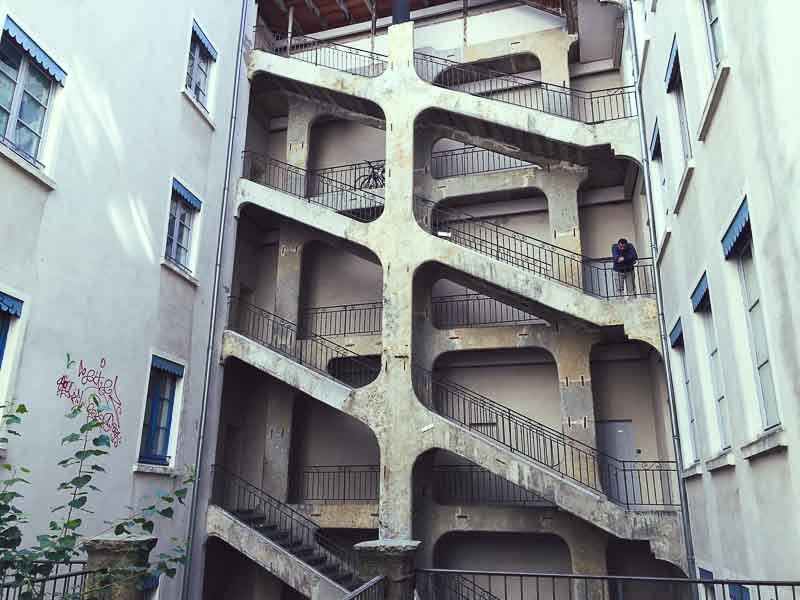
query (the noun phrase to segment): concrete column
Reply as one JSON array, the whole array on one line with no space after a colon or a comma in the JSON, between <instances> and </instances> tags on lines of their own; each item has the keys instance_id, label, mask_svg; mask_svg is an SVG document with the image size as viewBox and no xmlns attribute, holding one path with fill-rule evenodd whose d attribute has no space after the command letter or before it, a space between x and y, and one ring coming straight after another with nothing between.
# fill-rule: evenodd
<instances>
[{"instance_id":1,"label":"concrete column","mask_svg":"<svg viewBox=\"0 0 800 600\"><path fill-rule=\"evenodd\" d=\"M562 31L547 32L546 39L541 43L536 45L535 52L540 61L541 67L541 81L556 85L570 87L569 62L569 50L573 42L577 40L577 36L568 34Z\"/></svg>"},{"instance_id":2,"label":"concrete column","mask_svg":"<svg viewBox=\"0 0 800 600\"><path fill-rule=\"evenodd\" d=\"M299 325L300 298L302 277L302 253L307 237L298 227L288 222L283 222L281 226L276 275L277 284L275 295L275 314L282 318Z\"/></svg>"},{"instance_id":3,"label":"concrete column","mask_svg":"<svg viewBox=\"0 0 800 600\"><path fill-rule=\"evenodd\" d=\"M313 123L322 112L320 107L312 103L294 99L290 99L288 115L287 134L286 163L304 170L308 170L309 164L311 130ZM307 178L293 172L289 179L289 189L306 197L309 192L313 194L313 184Z\"/></svg>"},{"instance_id":4,"label":"concrete column","mask_svg":"<svg viewBox=\"0 0 800 600\"><path fill-rule=\"evenodd\" d=\"M590 369L590 355L593 339L574 332L565 332L559 337L554 349L558 373L563 429L566 434L592 447L596 447L595 418Z\"/></svg>"},{"instance_id":5,"label":"concrete column","mask_svg":"<svg viewBox=\"0 0 800 600\"><path fill-rule=\"evenodd\" d=\"M291 477L290 468L290 459L292 443L292 428L295 398L295 392L290 387L272 380L267 387L267 412L262 479L264 490L274 497L283 502L288 501Z\"/></svg>"},{"instance_id":6,"label":"concrete column","mask_svg":"<svg viewBox=\"0 0 800 600\"><path fill-rule=\"evenodd\" d=\"M542 187L547 199L548 217L554 244L562 248L578 253L582 253L581 236L578 205L578 188L588 174L588 168L575 166L563 163L550 169L547 185Z\"/></svg>"},{"instance_id":7,"label":"concrete column","mask_svg":"<svg viewBox=\"0 0 800 600\"><path fill-rule=\"evenodd\" d=\"M94 538L86 541L84 547L87 553L87 570L111 569L121 571L134 567L145 567L148 563L150 551L156 546L157 538L148 536L136 536L132 535L123 537L109 535ZM137 589L138 578L122 574L117 576L112 576L108 595L103 597L109 600L143 600L145 594ZM104 589L108 584L102 575L89 577L88 589Z\"/></svg>"},{"instance_id":8,"label":"concrete column","mask_svg":"<svg viewBox=\"0 0 800 600\"><path fill-rule=\"evenodd\" d=\"M354 547L358 555L360 575L368 580L381 575L385 577L384 600L411 600L414 596L414 557L421 542L408 539L397 540L378 540L358 543Z\"/></svg>"}]
</instances>

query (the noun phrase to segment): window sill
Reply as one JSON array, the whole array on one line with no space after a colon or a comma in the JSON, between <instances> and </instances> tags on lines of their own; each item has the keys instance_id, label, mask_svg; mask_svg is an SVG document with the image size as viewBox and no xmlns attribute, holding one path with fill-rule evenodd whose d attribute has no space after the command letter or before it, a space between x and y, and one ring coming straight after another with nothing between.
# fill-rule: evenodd
<instances>
[{"instance_id":1,"label":"window sill","mask_svg":"<svg viewBox=\"0 0 800 600\"><path fill-rule=\"evenodd\" d=\"M56 186L55 181L45 175L42 171L20 156L15 152L4 144L0 144L0 154L39 183L45 187L48 192L55 190Z\"/></svg>"},{"instance_id":2,"label":"window sill","mask_svg":"<svg viewBox=\"0 0 800 600\"><path fill-rule=\"evenodd\" d=\"M713 81L700 119L697 136L697 140L704 141L718 108L726 82L730 73L730 65L719 65Z\"/></svg>"},{"instance_id":3,"label":"window sill","mask_svg":"<svg viewBox=\"0 0 800 600\"><path fill-rule=\"evenodd\" d=\"M673 210L674 214L678 214L687 193L695 168L693 160L688 160L681 177Z\"/></svg>"},{"instance_id":4,"label":"window sill","mask_svg":"<svg viewBox=\"0 0 800 600\"><path fill-rule=\"evenodd\" d=\"M174 273L184 279L194 287L199 287L199 280L187 272L183 270L175 265L171 261L162 258L161 262L161 266Z\"/></svg>"},{"instance_id":5,"label":"window sill","mask_svg":"<svg viewBox=\"0 0 800 600\"><path fill-rule=\"evenodd\" d=\"M658 251L656 259L656 264L660 265L660 263L663 258L667 245L671 238L672 233L671 228L667 227L664 232L661 239L658 243Z\"/></svg>"},{"instance_id":6,"label":"window sill","mask_svg":"<svg viewBox=\"0 0 800 600\"><path fill-rule=\"evenodd\" d=\"M689 466L684 468L681 473L682 478L686 480L701 476L703 472L701 463L698 461L693 464Z\"/></svg>"},{"instance_id":7,"label":"window sill","mask_svg":"<svg viewBox=\"0 0 800 600\"><path fill-rule=\"evenodd\" d=\"M182 94L187 100L204 119L213 131L216 129L216 125L213 119L206 108L201 105L186 89L182 89Z\"/></svg>"},{"instance_id":8,"label":"window sill","mask_svg":"<svg viewBox=\"0 0 800 600\"><path fill-rule=\"evenodd\" d=\"M177 477L177 472L173 467L166 465L157 465L145 463L134 463L132 470L134 473L145 474L159 475L173 477Z\"/></svg>"},{"instance_id":9,"label":"window sill","mask_svg":"<svg viewBox=\"0 0 800 600\"><path fill-rule=\"evenodd\" d=\"M761 434L752 441L747 443L741 447L742 453L745 459L750 460L764 456L768 454L786 450L788 445L785 430L779 426L774 429Z\"/></svg>"},{"instance_id":10,"label":"window sill","mask_svg":"<svg viewBox=\"0 0 800 600\"><path fill-rule=\"evenodd\" d=\"M735 457L731 449L727 449L715 457L705 461L705 466L708 471L713 473L713 472L729 468L733 468L735 465Z\"/></svg>"}]
</instances>

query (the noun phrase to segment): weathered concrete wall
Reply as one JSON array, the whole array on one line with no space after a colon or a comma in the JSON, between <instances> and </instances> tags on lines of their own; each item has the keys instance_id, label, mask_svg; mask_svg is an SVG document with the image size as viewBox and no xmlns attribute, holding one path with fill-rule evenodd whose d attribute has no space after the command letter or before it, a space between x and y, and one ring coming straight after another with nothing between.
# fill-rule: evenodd
<instances>
[{"instance_id":1,"label":"weathered concrete wall","mask_svg":"<svg viewBox=\"0 0 800 600\"><path fill-rule=\"evenodd\" d=\"M435 557L434 564L435 568L459 570L500 571L546 573L571 573L571 558L567 544L557 536L550 534L452 532L447 534L438 540L434 553Z\"/></svg>"},{"instance_id":2,"label":"weathered concrete wall","mask_svg":"<svg viewBox=\"0 0 800 600\"><path fill-rule=\"evenodd\" d=\"M336 248L320 243L312 243L307 246L303 261L303 275L301 305L306 308L376 301L381 297L382 273L380 265L355 255L342 248Z\"/></svg>"},{"instance_id":3,"label":"weathered concrete wall","mask_svg":"<svg viewBox=\"0 0 800 600\"><path fill-rule=\"evenodd\" d=\"M341 120L319 122L312 127L311 136L310 159L309 164L312 169L320 169L328 167L360 162L364 160L382 160L385 152L385 135L383 130L370 127L358 123Z\"/></svg>"}]
</instances>

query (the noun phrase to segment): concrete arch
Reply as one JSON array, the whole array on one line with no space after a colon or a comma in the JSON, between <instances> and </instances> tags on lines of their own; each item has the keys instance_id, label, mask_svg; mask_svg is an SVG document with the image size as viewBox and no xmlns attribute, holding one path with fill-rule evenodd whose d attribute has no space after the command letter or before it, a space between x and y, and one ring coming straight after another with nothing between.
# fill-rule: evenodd
<instances>
[{"instance_id":1,"label":"concrete arch","mask_svg":"<svg viewBox=\"0 0 800 600\"><path fill-rule=\"evenodd\" d=\"M503 76L524 73L541 71L541 63L537 55L530 51L485 58L468 62L462 62L443 69L433 80L432 84L447 87L456 87L467 86L471 83Z\"/></svg>"}]
</instances>

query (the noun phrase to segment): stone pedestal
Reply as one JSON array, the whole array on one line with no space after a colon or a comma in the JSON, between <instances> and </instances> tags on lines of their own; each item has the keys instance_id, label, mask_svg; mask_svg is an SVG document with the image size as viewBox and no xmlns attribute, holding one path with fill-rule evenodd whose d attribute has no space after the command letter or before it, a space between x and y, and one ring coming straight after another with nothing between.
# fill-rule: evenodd
<instances>
[{"instance_id":1,"label":"stone pedestal","mask_svg":"<svg viewBox=\"0 0 800 600\"><path fill-rule=\"evenodd\" d=\"M359 558L359 573L362 578L369 579L382 575L386 577L385 586L385 600L409 600L413 599L415 578L414 557L421 542L407 539L398 540L377 540L359 543L354 546Z\"/></svg>"},{"instance_id":2,"label":"stone pedestal","mask_svg":"<svg viewBox=\"0 0 800 600\"><path fill-rule=\"evenodd\" d=\"M116 536L110 535L95 538L85 542L84 547L88 555L87 570L109 569L118 570L134 567L145 567L148 563L150 553L157 543L157 538L148 536ZM143 592L137 590L138 577L122 575L112 577L110 583L110 591L103 595L104 600L142 600L144 596ZM90 577L88 584L88 590L101 588L109 584L100 576Z\"/></svg>"}]
</instances>

